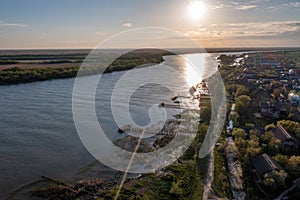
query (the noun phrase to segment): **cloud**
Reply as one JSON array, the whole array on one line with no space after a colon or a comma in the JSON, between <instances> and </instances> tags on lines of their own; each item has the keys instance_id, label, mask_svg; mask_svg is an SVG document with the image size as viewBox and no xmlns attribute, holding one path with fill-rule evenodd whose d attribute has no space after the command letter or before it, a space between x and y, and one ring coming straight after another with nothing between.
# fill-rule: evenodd
<instances>
[{"instance_id":1,"label":"cloud","mask_svg":"<svg viewBox=\"0 0 300 200\"><path fill-rule=\"evenodd\" d=\"M288 5L295 7L300 8L300 2L293 2Z\"/></svg>"},{"instance_id":2,"label":"cloud","mask_svg":"<svg viewBox=\"0 0 300 200\"><path fill-rule=\"evenodd\" d=\"M217 9L229 8L232 7L230 4L220 4L216 5L212 5L210 8L214 10Z\"/></svg>"},{"instance_id":3,"label":"cloud","mask_svg":"<svg viewBox=\"0 0 300 200\"><path fill-rule=\"evenodd\" d=\"M0 27L27 27L30 25L24 24L10 23L6 23L2 21L0 21Z\"/></svg>"},{"instance_id":4,"label":"cloud","mask_svg":"<svg viewBox=\"0 0 300 200\"><path fill-rule=\"evenodd\" d=\"M132 24L129 22L125 23L124 24L123 22L122 27L132 27Z\"/></svg>"},{"instance_id":5,"label":"cloud","mask_svg":"<svg viewBox=\"0 0 300 200\"><path fill-rule=\"evenodd\" d=\"M105 35L107 33L103 32L96 32L96 35Z\"/></svg>"},{"instance_id":6,"label":"cloud","mask_svg":"<svg viewBox=\"0 0 300 200\"><path fill-rule=\"evenodd\" d=\"M205 39L228 39L256 37L264 37L279 36L285 33L300 32L300 21L275 21L271 22L261 22L239 23L235 23L215 24L212 26L206 27L206 29L202 28L195 31L190 31L185 33L186 36L194 38Z\"/></svg>"},{"instance_id":7,"label":"cloud","mask_svg":"<svg viewBox=\"0 0 300 200\"><path fill-rule=\"evenodd\" d=\"M292 2L290 3L285 3L273 5L268 7L270 9L272 9L277 10L285 7L285 8L289 7L287 8L296 8L296 9L300 8L300 2Z\"/></svg>"},{"instance_id":8,"label":"cloud","mask_svg":"<svg viewBox=\"0 0 300 200\"><path fill-rule=\"evenodd\" d=\"M210 8L213 10L217 9L230 8L234 8L240 10L245 10L252 9L258 7L258 6L254 4L261 2L262 1L267 1L265 0L254 0L250 2L252 4L250 5L241 5L239 2L233 1L226 2L225 4L218 1L215 5L211 5Z\"/></svg>"},{"instance_id":9,"label":"cloud","mask_svg":"<svg viewBox=\"0 0 300 200\"><path fill-rule=\"evenodd\" d=\"M256 3L269 2L271 0L252 0L251 3Z\"/></svg>"},{"instance_id":10,"label":"cloud","mask_svg":"<svg viewBox=\"0 0 300 200\"><path fill-rule=\"evenodd\" d=\"M247 10L252 9L257 7L257 5L245 5L241 6L237 6L236 9L241 10Z\"/></svg>"}]
</instances>

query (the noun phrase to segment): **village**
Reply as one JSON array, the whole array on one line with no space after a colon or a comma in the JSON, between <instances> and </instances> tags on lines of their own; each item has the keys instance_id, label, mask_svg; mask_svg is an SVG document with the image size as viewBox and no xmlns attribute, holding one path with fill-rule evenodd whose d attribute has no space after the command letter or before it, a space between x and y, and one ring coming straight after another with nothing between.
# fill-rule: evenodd
<instances>
[{"instance_id":1,"label":"village","mask_svg":"<svg viewBox=\"0 0 300 200\"><path fill-rule=\"evenodd\" d=\"M228 105L228 125L226 133L222 136L226 138L217 149L221 154L226 155L229 178L234 199L246 199L245 192L250 199L300 199L300 193L300 110L300 81L299 52L295 51L279 51L277 52L258 52L243 54L239 56L223 55L219 57L220 62L219 69L223 77L229 102Z\"/></svg>"}]
</instances>

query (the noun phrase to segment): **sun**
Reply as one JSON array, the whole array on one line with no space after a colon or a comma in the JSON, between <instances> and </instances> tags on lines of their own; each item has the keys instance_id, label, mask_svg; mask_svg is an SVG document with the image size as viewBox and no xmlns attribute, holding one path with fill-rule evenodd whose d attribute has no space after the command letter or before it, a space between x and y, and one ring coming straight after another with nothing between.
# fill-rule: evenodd
<instances>
[{"instance_id":1,"label":"sun","mask_svg":"<svg viewBox=\"0 0 300 200\"><path fill-rule=\"evenodd\" d=\"M203 2L199 1L193 1L191 2L190 2L187 13L189 16L190 17L194 20L199 20L203 18L205 13L206 13L206 6Z\"/></svg>"}]
</instances>

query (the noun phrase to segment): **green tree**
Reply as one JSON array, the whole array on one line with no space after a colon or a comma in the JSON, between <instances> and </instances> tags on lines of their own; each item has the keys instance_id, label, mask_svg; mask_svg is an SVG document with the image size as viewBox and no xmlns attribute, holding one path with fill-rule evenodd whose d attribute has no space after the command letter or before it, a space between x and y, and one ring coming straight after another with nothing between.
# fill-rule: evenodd
<instances>
[{"instance_id":1,"label":"green tree","mask_svg":"<svg viewBox=\"0 0 300 200\"><path fill-rule=\"evenodd\" d=\"M279 170L281 171L274 171L274 175L277 183L278 185L279 186L284 185L285 181L285 180L288 176L288 174L283 170Z\"/></svg>"},{"instance_id":2,"label":"green tree","mask_svg":"<svg viewBox=\"0 0 300 200\"><path fill-rule=\"evenodd\" d=\"M273 124L269 124L265 126L265 131L269 131L273 129L274 127L275 129L275 125L272 123Z\"/></svg>"},{"instance_id":3,"label":"green tree","mask_svg":"<svg viewBox=\"0 0 300 200\"><path fill-rule=\"evenodd\" d=\"M289 157L285 155L280 154L276 154L274 158L277 162L285 168L286 168L287 165L289 160Z\"/></svg>"},{"instance_id":4,"label":"green tree","mask_svg":"<svg viewBox=\"0 0 300 200\"><path fill-rule=\"evenodd\" d=\"M240 85L239 85L236 90L236 97L238 97L242 95L249 95L249 91L248 88L244 87L246 86Z\"/></svg>"},{"instance_id":5,"label":"green tree","mask_svg":"<svg viewBox=\"0 0 300 200\"><path fill-rule=\"evenodd\" d=\"M265 145L264 149L269 155L273 155L272 156L277 154L278 152L279 154L279 147L280 141L276 138L274 136L272 132L270 131L266 132L263 136L262 134L261 138L262 141Z\"/></svg>"},{"instance_id":6,"label":"green tree","mask_svg":"<svg viewBox=\"0 0 300 200\"><path fill-rule=\"evenodd\" d=\"M289 170L292 174L293 175L297 177L298 176L300 176L300 156L291 156L288 161L288 166L287 166Z\"/></svg>"},{"instance_id":7,"label":"green tree","mask_svg":"<svg viewBox=\"0 0 300 200\"><path fill-rule=\"evenodd\" d=\"M282 91L278 88L277 88L273 90L273 94L276 99L280 96L281 92Z\"/></svg>"},{"instance_id":8,"label":"green tree","mask_svg":"<svg viewBox=\"0 0 300 200\"><path fill-rule=\"evenodd\" d=\"M282 121L278 121L277 124L278 125L282 125L286 130L296 134L300 139L300 123L288 120L280 120Z\"/></svg>"},{"instance_id":9,"label":"green tree","mask_svg":"<svg viewBox=\"0 0 300 200\"><path fill-rule=\"evenodd\" d=\"M232 112L229 117L237 127L239 123L238 122L240 117L238 113L236 112Z\"/></svg>"},{"instance_id":10,"label":"green tree","mask_svg":"<svg viewBox=\"0 0 300 200\"><path fill-rule=\"evenodd\" d=\"M211 107L205 107L201 109L200 113L200 117L202 121L206 124L209 124L210 123L211 115Z\"/></svg>"},{"instance_id":11,"label":"green tree","mask_svg":"<svg viewBox=\"0 0 300 200\"><path fill-rule=\"evenodd\" d=\"M174 195L179 196L183 195L184 192L182 191L184 191L182 187L181 188L182 182L181 180L177 182L174 182L173 181L172 186L169 192L172 194L176 194Z\"/></svg>"},{"instance_id":12,"label":"green tree","mask_svg":"<svg viewBox=\"0 0 300 200\"><path fill-rule=\"evenodd\" d=\"M236 100L235 109L237 113L241 116L241 115L246 116L245 114L249 113L248 110L249 112L249 107L251 99L249 96L245 95L243 95L239 96Z\"/></svg>"},{"instance_id":13,"label":"green tree","mask_svg":"<svg viewBox=\"0 0 300 200\"><path fill-rule=\"evenodd\" d=\"M240 128L234 128L232 132L232 135L236 138L240 138L245 139L246 135L246 133L244 129Z\"/></svg>"},{"instance_id":14,"label":"green tree","mask_svg":"<svg viewBox=\"0 0 300 200\"><path fill-rule=\"evenodd\" d=\"M272 176L268 173L266 174L265 174L263 179L264 185L265 185L273 190L275 189L275 181Z\"/></svg>"}]
</instances>

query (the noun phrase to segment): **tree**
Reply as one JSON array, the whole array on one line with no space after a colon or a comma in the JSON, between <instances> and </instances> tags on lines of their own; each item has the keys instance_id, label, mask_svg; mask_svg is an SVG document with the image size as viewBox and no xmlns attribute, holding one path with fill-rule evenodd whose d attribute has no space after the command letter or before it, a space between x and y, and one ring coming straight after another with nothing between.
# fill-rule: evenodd
<instances>
[{"instance_id":1,"label":"tree","mask_svg":"<svg viewBox=\"0 0 300 200\"><path fill-rule=\"evenodd\" d=\"M236 100L236 102L238 102L242 104L243 106L248 107L250 105L251 99L249 96L245 95L243 95L239 96Z\"/></svg>"},{"instance_id":2,"label":"tree","mask_svg":"<svg viewBox=\"0 0 300 200\"><path fill-rule=\"evenodd\" d=\"M265 145L265 149L266 153L270 154L271 155L277 155L275 154L279 153L279 147L280 141L276 138L274 137L272 132L270 131L266 132L261 138L262 141Z\"/></svg>"},{"instance_id":3,"label":"tree","mask_svg":"<svg viewBox=\"0 0 300 200\"><path fill-rule=\"evenodd\" d=\"M248 88L244 87L246 86L240 85L237 87L236 93L236 97L238 97L242 95L249 95L249 92Z\"/></svg>"},{"instance_id":4,"label":"tree","mask_svg":"<svg viewBox=\"0 0 300 200\"><path fill-rule=\"evenodd\" d=\"M280 96L281 92L282 91L278 88L277 88L273 90L273 94L276 99Z\"/></svg>"},{"instance_id":5,"label":"tree","mask_svg":"<svg viewBox=\"0 0 300 200\"><path fill-rule=\"evenodd\" d=\"M288 163L289 157L285 155L284 155L279 154L275 155L274 159L281 165L282 165L285 169Z\"/></svg>"},{"instance_id":6,"label":"tree","mask_svg":"<svg viewBox=\"0 0 300 200\"><path fill-rule=\"evenodd\" d=\"M240 116L239 115L237 112L232 112L229 117L233 122L235 125L238 125L238 121Z\"/></svg>"},{"instance_id":7,"label":"tree","mask_svg":"<svg viewBox=\"0 0 300 200\"><path fill-rule=\"evenodd\" d=\"M200 112L200 116L201 120L202 120L206 123L204 124L208 124L210 123L211 115L211 107L206 107L202 108Z\"/></svg>"},{"instance_id":8,"label":"tree","mask_svg":"<svg viewBox=\"0 0 300 200\"><path fill-rule=\"evenodd\" d=\"M288 176L288 174L283 170L279 170L281 171L274 171L274 176L276 177L276 181L278 184L279 185L284 185L285 181L285 180Z\"/></svg>"},{"instance_id":9,"label":"tree","mask_svg":"<svg viewBox=\"0 0 300 200\"><path fill-rule=\"evenodd\" d=\"M275 129L275 125L272 123L273 124L269 124L265 126L265 131L269 131L273 129L274 127Z\"/></svg>"},{"instance_id":10,"label":"tree","mask_svg":"<svg viewBox=\"0 0 300 200\"><path fill-rule=\"evenodd\" d=\"M275 189L274 185L275 187L275 181L272 176L268 173L267 172L264 176L263 181L265 186L266 185L268 187L272 188L270 189Z\"/></svg>"},{"instance_id":11,"label":"tree","mask_svg":"<svg viewBox=\"0 0 300 200\"><path fill-rule=\"evenodd\" d=\"M300 156L291 156L288 161L288 168L290 171L292 175L299 176L300 174Z\"/></svg>"},{"instance_id":12,"label":"tree","mask_svg":"<svg viewBox=\"0 0 300 200\"><path fill-rule=\"evenodd\" d=\"M174 182L173 181L172 186L169 192L172 194L174 194L178 196L184 195L183 194L183 188L181 187L182 181L177 181L179 182Z\"/></svg>"},{"instance_id":13,"label":"tree","mask_svg":"<svg viewBox=\"0 0 300 200\"><path fill-rule=\"evenodd\" d=\"M288 175L285 171L282 170L278 171L274 170L276 171L274 171L270 173L265 173L263 181L265 185L266 186L272 190L274 190L278 188L280 186L284 185L285 181L285 180Z\"/></svg>"},{"instance_id":14,"label":"tree","mask_svg":"<svg viewBox=\"0 0 300 200\"><path fill-rule=\"evenodd\" d=\"M232 135L236 138L240 138L245 139L246 133L244 129L240 128L234 128L232 132Z\"/></svg>"},{"instance_id":15,"label":"tree","mask_svg":"<svg viewBox=\"0 0 300 200\"><path fill-rule=\"evenodd\" d=\"M247 141L247 146L244 153L244 156L249 159L252 159L260 154L262 149L260 146L260 141L257 135L251 134L249 139Z\"/></svg>"},{"instance_id":16,"label":"tree","mask_svg":"<svg viewBox=\"0 0 300 200\"><path fill-rule=\"evenodd\" d=\"M280 120L282 121L278 121L277 124L278 125L282 125L286 130L294 133L300 138L300 123L288 120Z\"/></svg>"},{"instance_id":17,"label":"tree","mask_svg":"<svg viewBox=\"0 0 300 200\"><path fill-rule=\"evenodd\" d=\"M250 104L251 98L249 96L245 95L243 95L239 96L236 100L235 108L236 112L238 112L239 115L246 115L244 114L248 113L248 109Z\"/></svg>"}]
</instances>

